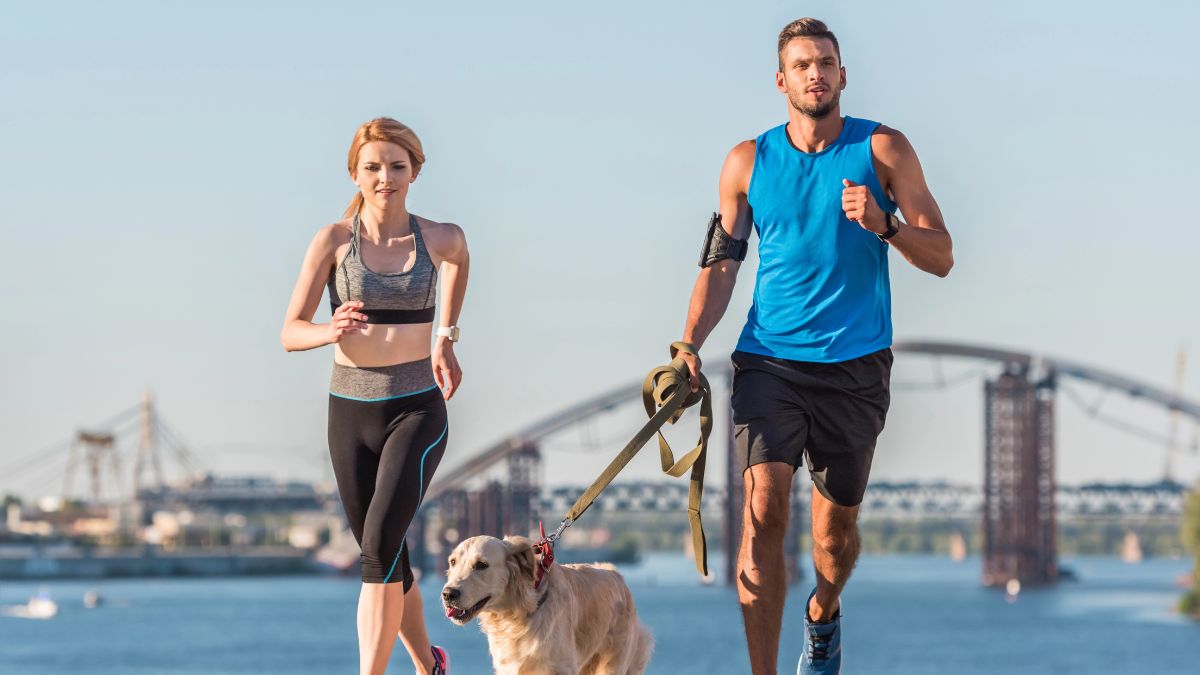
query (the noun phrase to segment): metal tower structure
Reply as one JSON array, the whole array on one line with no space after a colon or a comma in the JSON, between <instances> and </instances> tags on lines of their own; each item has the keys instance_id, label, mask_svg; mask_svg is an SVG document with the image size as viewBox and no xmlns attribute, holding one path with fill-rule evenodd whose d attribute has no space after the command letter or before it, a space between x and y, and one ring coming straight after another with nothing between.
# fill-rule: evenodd
<instances>
[{"instance_id":1,"label":"metal tower structure","mask_svg":"<svg viewBox=\"0 0 1200 675\"><path fill-rule=\"evenodd\" d=\"M509 533L535 532L540 521L541 477L541 454L537 444L530 442L508 456L508 492L507 503L509 511L504 530Z\"/></svg>"},{"instance_id":2,"label":"metal tower structure","mask_svg":"<svg viewBox=\"0 0 1200 675\"><path fill-rule=\"evenodd\" d=\"M80 464L86 465L89 476L88 498L94 506L106 500L125 501L136 498L144 489L161 489L165 484L162 455L164 450L170 450L177 466L190 473L194 470L190 453L156 411L153 396L147 391L139 404L128 409L90 430L79 430L67 445L67 460L62 487L63 500L74 497L74 477ZM132 476L126 476L122 467L129 466L129 446L136 444ZM143 477L147 469L152 469L152 481L146 482ZM30 462L25 468L37 466Z\"/></svg>"},{"instance_id":3,"label":"metal tower structure","mask_svg":"<svg viewBox=\"0 0 1200 675\"><path fill-rule=\"evenodd\" d=\"M1033 383L1022 369L1005 373L985 383L985 449L983 579L985 586L1001 586L1015 578L1025 585L1041 585L1057 581L1057 562L1054 511L1054 386L1052 376Z\"/></svg>"},{"instance_id":4,"label":"metal tower structure","mask_svg":"<svg viewBox=\"0 0 1200 675\"><path fill-rule=\"evenodd\" d=\"M158 421L151 392L147 391L143 395L140 406L139 425L139 438L137 456L133 474L133 489L135 495L139 493L143 487L142 476L148 464L153 468L154 481L151 485L160 486L164 485L164 479L160 457L158 439Z\"/></svg>"},{"instance_id":5,"label":"metal tower structure","mask_svg":"<svg viewBox=\"0 0 1200 675\"><path fill-rule=\"evenodd\" d=\"M1200 404L1148 383L1063 359L1040 357L1025 353L971 345L931 342L899 342L892 347L896 351L984 359L1002 364L1001 374L985 383L984 563L982 582L988 586L1004 586L1011 578L1032 586L1056 583L1058 578L1055 509L1055 399L1060 379L1070 377L1161 406L1173 415L1185 414L1200 422Z\"/></svg>"},{"instance_id":6,"label":"metal tower structure","mask_svg":"<svg viewBox=\"0 0 1200 675\"><path fill-rule=\"evenodd\" d=\"M116 437L110 433L79 430L68 450L68 461L63 486L63 498L66 499L73 492L73 481L76 468L81 461L86 465L89 477L89 493L91 504L96 505L101 503L106 493L104 475L106 467L111 470L111 479L115 483L117 495L124 492L121 477L120 460L115 449Z\"/></svg>"}]
</instances>

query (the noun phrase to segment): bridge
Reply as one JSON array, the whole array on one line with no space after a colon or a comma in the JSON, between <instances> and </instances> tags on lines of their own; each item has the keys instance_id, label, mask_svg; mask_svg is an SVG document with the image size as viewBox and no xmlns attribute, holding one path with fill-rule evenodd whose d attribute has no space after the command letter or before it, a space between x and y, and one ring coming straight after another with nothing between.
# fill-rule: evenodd
<instances>
[{"instance_id":1,"label":"bridge","mask_svg":"<svg viewBox=\"0 0 1200 675\"><path fill-rule=\"evenodd\" d=\"M186 475L194 475L199 467L195 457L180 439L180 435L158 413L152 394L146 392L139 403L88 429L77 429L72 436L50 446L28 454L0 467L6 478L35 483L31 478L60 474L58 463L66 456L61 493L64 498L76 494L75 478L82 468L87 480L87 493L92 504L125 500L144 492L164 489L167 481L164 465L169 458ZM123 464L128 459L128 446L133 446L132 471L127 473Z\"/></svg>"},{"instance_id":2,"label":"bridge","mask_svg":"<svg viewBox=\"0 0 1200 675\"><path fill-rule=\"evenodd\" d=\"M1010 579L1019 579L1024 586L1050 584L1057 580L1055 458L1056 399L1062 381L1076 380L1147 402L1175 416L1187 416L1200 425L1200 403L1148 382L1065 359L986 346L932 341L901 341L892 346L897 354L970 359L987 363L999 372L984 379L985 445L985 473L980 507L984 536L982 581L987 585L1003 585ZM541 518L555 525L565 511L544 512L540 480L541 446L549 436L640 399L640 381L615 388L561 410L485 447L454 469L442 472L430 489L417 525L414 560L428 568L439 568L449 548L467 535L533 532ZM724 500L720 500L726 581L732 583L744 492L741 474L727 469ZM793 499L793 526L785 541L790 578L799 578L803 565L800 528L806 527L804 481L797 481ZM1085 509L1101 500L1104 489L1085 491L1065 491L1057 497ZM731 418L725 414L726 428L714 437L713 450L733 454ZM710 381L724 384L727 392L733 369L726 363L705 368ZM1162 504L1181 499L1167 487L1166 492L1143 495L1151 503ZM971 496L952 490L937 497L963 500ZM1127 498L1133 493L1115 488L1108 494ZM499 471L507 477L486 479ZM434 551L424 545L435 541ZM710 505L716 494L707 493ZM590 512L585 518L603 517ZM900 490L887 491L893 498Z\"/></svg>"},{"instance_id":3,"label":"bridge","mask_svg":"<svg viewBox=\"0 0 1200 675\"><path fill-rule=\"evenodd\" d=\"M1055 485L1055 410L1059 391L1077 397L1067 381L1080 381L1148 403L1167 412L1175 421L1184 416L1195 422L1200 437L1200 404L1148 382L1068 360L984 346L928 341L897 342L892 349L900 355L970 359L984 362L985 468L982 492L960 486L874 483L864 503L864 513L887 511L920 517L940 508L945 513L977 509L983 525L983 582L998 586L1017 578L1025 586L1054 583L1058 575L1056 542L1057 516L1101 517L1107 515L1177 513L1182 503L1182 486L1169 480L1152 486L1102 485L1063 487ZM414 566L437 572L451 548L463 538L476 534L532 534L541 519L555 525L579 491L544 491L541 484L543 448L554 435L640 400L640 381L615 388L569 406L492 443L453 469L443 470L432 484L408 538ZM93 504L106 495L132 494L151 502L166 493L161 456L167 453L190 474L195 472L195 458L156 411L149 395L138 405L51 448L16 460L3 468L8 477L42 475L66 454L63 496L71 494L75 475L81 468L86 472ZM744 487L741 474L727 469L724 484L710 480L705 511L722 515L721 540L725 555L724 579L733 581L736 544L739 540ZM615 484L585 520L602 520L610 502L618 511L626 504L643 509L683 508L676 490ZM807 481L796 480L793 496L793 522L785 541L788 571L793 580L807 564L800 549L807 516ZM191 490L189 498L209 502L235 503L247 486L215 483ZM728 391L733 373L727 361L705 370L716 391ZM731 415L725 414L725 427L714 435L711 450L733 456ZM122 478L120 446L136 444L131 491ZM282 502L312 504L313 495L287 492L274 496ZM1122 430L1148 435L1127 424L1116 423ZM1097 405L1084 405L1090 415L1099 418ZM605 451L613 455L624 438ZM571 476L589 482L594 476Z\"/></svg>"},{"instance_id":4,"label":"bridge","mask_svg":"<svg viewBox=\"0 0 1200 675\"><path fill-rule=\"evenodd\" d=\"M1060 519L1085 519L1099 517L1118 521L1137 522L1153 517L1177 519L1182 516L1189 485L1166 480L1142 484L1122 483L1089 483L1078 485L1056 485L1055 510ZM978 519L983 511L983 490L979 485L949 483L945 481L871 481L860 514L860 521L872 519L912 520L925 519ZM630 514L651 512L681 514L687 506L688 486L684 481L665 479L659 481L638 480L614 483L598 499L594 508L606 514ZM540 507L543 513L565 513L586 489L584 485L557 486L544 492ZM711 505L722 505L726 497L723 485L713 485L705 487L705 499Z\"/></svg>"}]
</instances>

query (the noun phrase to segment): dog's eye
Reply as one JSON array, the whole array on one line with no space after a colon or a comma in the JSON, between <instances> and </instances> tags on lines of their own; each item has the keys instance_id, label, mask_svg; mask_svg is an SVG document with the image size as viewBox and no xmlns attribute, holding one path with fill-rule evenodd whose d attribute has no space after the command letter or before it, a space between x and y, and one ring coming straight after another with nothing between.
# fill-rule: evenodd
<instances>
[{"instance_id":1,"label":"dog's eye","mask_svg":"<svg viewBox=\"0 0 1200 675\"><path fill-rule=\"evenodd\" d=\"M483 570L488 568L489 566L487 562L483 560L479 560L473 566L475 570Z\"/></svg>"},{"instance_id":2,"label":"dog's eye","mask_svg":"<svg viewBox=\"0 0 1200 675\"><path fill-rule=\"evenodd\" d=\"M452 567L456 564L456 560L454 558L450 558L449 561L448 560L450 566Z\"/></svg>"}]
</instances>

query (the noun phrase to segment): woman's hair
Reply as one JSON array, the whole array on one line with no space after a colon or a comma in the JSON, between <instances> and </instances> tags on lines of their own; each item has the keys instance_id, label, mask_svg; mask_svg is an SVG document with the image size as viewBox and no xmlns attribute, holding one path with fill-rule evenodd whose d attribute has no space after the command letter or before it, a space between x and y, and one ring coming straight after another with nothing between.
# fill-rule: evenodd
<instances>
[{"instance_id":1,"label":"woman's hair","mask_svg":"<svg viewBox=\"0 0 1200 675\"><path fill-rule=\"evenodd\" d=\"M348 172L354 176L360 150L366 144L373 141L384 141L398 145L407 151L411 159L413 176L418 174L425 160L421 143L413 130L393 118L381 117L364 123L356 132L348 153ZM350 217L359 211L364 201L362 194L358 192L351 201L342 217Z\"/></svg>"}]
</instances>

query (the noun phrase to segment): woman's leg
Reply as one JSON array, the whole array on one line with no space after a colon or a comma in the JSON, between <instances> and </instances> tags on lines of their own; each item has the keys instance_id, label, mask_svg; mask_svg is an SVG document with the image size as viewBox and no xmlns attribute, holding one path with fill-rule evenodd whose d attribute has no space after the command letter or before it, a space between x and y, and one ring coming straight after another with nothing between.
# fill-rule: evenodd
<instances>
[{"instance_id":1,"label":"woman's leg","mask_svg":"<svg viewBox=\"0 0 1200 675\"><path fill-rule=\"evenodd\" d=\"M378 573L384 587L397 589L398 610L392 606L391 593L385 595L382 606L371 605L384 614L382 619L364 622L369 628L366 638L360 638L360 644L379 645L388 644L388 651L399 633L418 672L423 675L433 670L432 656L425 628L419 592L415 590L404 538L443 454L448 433L444 403L438 391L422 404L397 418L382 449L373 499L367 515L363 542L364 556L379 561Z\"/></svg>"},{"instance_id":2,"label":"woman's leg","mask_svg":"<svg viewBox=\"0 0 1200 675\"><path fill-rule=\"evenodd\" d=\"M412 659L417 673L425 675L433 671L434 663L431 647L425 624L423 612L423 600L418 586L413 584L408 592L404 593L404 610L403 619L400 630L400 637Z\"/></svg>"},{"instance_id":3,"label":"woman's leg","mask_svg":"<svg viewBox=\"0 0 1200 675\"><path fill-rule=\"evenodd\" d=\"M331 459L343 508L355 539L363 548L363 583L358 604L357 623L359 640L360 674L384 673L394 640L389 639L384 646L377 637L382 634L393 635L402 623L403 597L398 585L381 584L378 555L367 555L367 550L377 548L374 542L364 545L364 541L379 542L378 534L366 531L373 526L369 519L379 467L379 449L385 432L377 404L357 401L331 396L329 415L329 444Z\"/></svg>"},{"instance_id":4,"label":"woman's leg","mask_svg":"<svg viewBox=\"0 0 1200 675\"><path fill-rule=\"evenodd\" d=\"M403 585L399 583L389 584L363 582L360 594L357 621L358 627L360 662L360 675L381 675L386 672L397 632L403 623L404 603Z\"/></svg>"}]
</instances>

